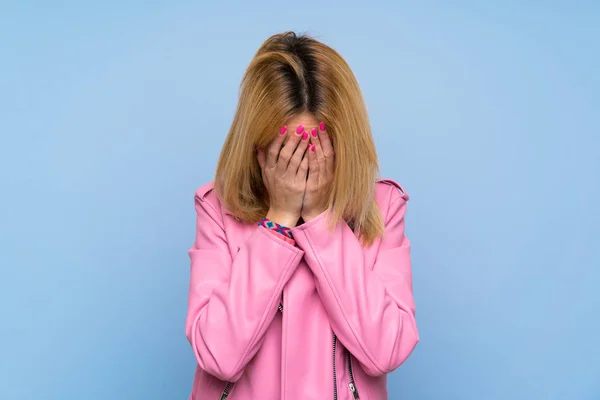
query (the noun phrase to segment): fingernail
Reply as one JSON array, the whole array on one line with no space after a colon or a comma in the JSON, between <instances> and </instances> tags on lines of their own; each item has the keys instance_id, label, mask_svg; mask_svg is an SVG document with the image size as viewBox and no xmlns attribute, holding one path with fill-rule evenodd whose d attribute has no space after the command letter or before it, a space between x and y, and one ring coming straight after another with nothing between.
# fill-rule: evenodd
<instances>
[{"instance_id":1,"label":"fingernail","mask_svg":"<svg viewBox=\"0 0 600 400\"><path fill-rule=\"evenodd\" d=\"M313 151L314 153L315 149L315 145L313 145L315 144L311 145L311 151Z\"/></svg>"},{"instance_id":2,"label":"fingernail","mask_svg":"<svg viewBox=\"0 0 600 400\"><path fill-rule=\"evenodd\" d=\"M307 140L308 138L308 133L306 132L304 132L302 136L303 141L304 140Z\"/></svg>"},{"instance_id":3,"label":"fingernail","mask_svg":"<svg viewBox=\"0 0 600 400\"><path fill-rule=\"evenodd\" d=\"M316 128L312 128L311 133L313 137L316 137L317 135L317 130Z\"/></svg>"},{"instance_id":4,"label":"fingernail","mask_svg":"<svg viewBox=\"0 0 600 400\"><path fill-rule=\"evenodd\" d=\"M280 132L280 134L282 134L286 133L287 129L287 126L284 125L281 129Z\"/></svg>"},{"instance_id":5,"label":"fingernail","mask_svg":"<svg viewBox=\"0 0 600 400\"><path fill-rule=\"evenodd\" d=\"M304 131L304 127L303 125L299 125L296 130L297 135L298 134L300 134Z\"/></svg>"},{"instance_id":6,"label":"fingernail","mask_svg":"<svg viewBox=\"0 0 600 400\"><path fill-rule=\"evenodd\" d=\"M325 129L325 125L324 122L320 122L319 125L319 127L321 131L325 131L326 127Z\"/></svg>"}]
</instances>

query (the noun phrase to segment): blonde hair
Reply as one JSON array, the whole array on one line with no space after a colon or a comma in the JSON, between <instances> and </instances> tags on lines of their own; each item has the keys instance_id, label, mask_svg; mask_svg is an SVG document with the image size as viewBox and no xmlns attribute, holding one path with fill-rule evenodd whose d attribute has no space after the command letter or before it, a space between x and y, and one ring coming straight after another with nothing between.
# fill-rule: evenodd
<instances>
[{"instance_id":1,"label":"blonde hair","mask_svg":"<svg viewBox=\"0 0 600 400\"><path fill-rule=\"evenodd\" d=\"M333 49L306 35L296 35L293 31L270 36L261 46L250 63L241 82L239 100L234 118L219 159L215 177L215 191L228 212L238 219L249 222L256 222L267 214L269 207L268 194L262 180L261 172L256 155L256 148L266 148L287 119L304 112L312 113L318 120L325 123L333 144L335 155L335 171L328 204L331 227L343 219L351 226L363 244L368 245L384 232L382 217L374 198L375 183L379 173L377 156L365 105L357 80L345 60Z\"/></svg>"}]
</instances>

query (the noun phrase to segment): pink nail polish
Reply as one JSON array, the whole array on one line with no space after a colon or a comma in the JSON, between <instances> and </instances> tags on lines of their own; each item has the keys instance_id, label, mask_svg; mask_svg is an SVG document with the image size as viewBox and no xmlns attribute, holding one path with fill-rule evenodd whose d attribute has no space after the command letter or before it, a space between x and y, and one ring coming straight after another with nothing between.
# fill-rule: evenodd
<instances>
[{"instance_id":1,"label":"pink nail polish","mask_svg":"<svg viewBox=\"0 0 600 400\"><path fill-rule=\"evenodd\" d=\"M300 134L304 131L304 127L303 125L299 125L296 130L297 135L298 134Z\"/></svg>"},{"instance_id":2,"label":"pink nail polish","mask_svg":"<svg viewBox=\"0 0 600 400\"><path fill-rule=\"evenodd\" d=\"M287 129L287 126L284 125L281 129L280 132L280 134L282 134L286 133Z\"/></svg>"},{"instance_id":3,"label":"pink nail polish","mask_svg":"<svg viewBox=\"0 0 600 400\"><path fill-rule=\"evenodd\" d=\"M321 131L325 131L326 128L324 122L320 122L319 125L319 127Z\"/></svg>"},{"instance_id":4,"label":"pink nail polish","mask_svg":"<svg viewBox=\"0 0 600 400\"><path fill-rule=\"evenodd\" d=\"M315 144L311 145L311 151L313 151L314 153L315 149L315 145L313 145Z\"/></svg>"},{"instance_id":5,"label":"pink nail polish","mask_svg":"<svg viewBox=\"0 0 600 400\"><path fill-rule=\"evenodd\" d=\"M306 132L304 132L302 136L303 141L304 140L307 140L308 138L308 133Z\"/></svg>"},{"instance_id":6,"label":"pink nail polish","mask_svg":"<svg viewBox=\"0 0 600 400\"><path fill-rule=\"evenodd\" d=\"M316 137L317 135L317 130L316 128L312 128L311 133L313 137Z\"/></svg>"}]
</instances>

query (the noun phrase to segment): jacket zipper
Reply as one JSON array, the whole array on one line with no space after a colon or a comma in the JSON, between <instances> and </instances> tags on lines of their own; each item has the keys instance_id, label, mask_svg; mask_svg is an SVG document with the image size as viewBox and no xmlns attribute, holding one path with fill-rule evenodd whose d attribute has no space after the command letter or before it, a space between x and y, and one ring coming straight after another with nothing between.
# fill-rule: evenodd
<instances>
[{"instance_id":1,"label":"jacket zipper","mask_svg":"<svg viewBox=\"0 0 600 400\"><path fill-rule=\"evenodd\" d=\"M227 382L227 383L220 397L220 400L226 400L229 395L234 384L234 382ZM283 312L283 306L281 302L280 302L278 306L278 310L281 312Z\"/></svg>"},{"instance_id":2,"label":"jacket zipper","mask_svg":"<svg viewBox=\"0 0 600 400\"><path fill-rule=\"evenodd\" d=\"M345 353L348 366L350 381L348 385L354 399L360 400L359 394L355 382L352 367L351 359L351 355L348 349L345 349ZM338 400L337 385L336 359L337 337L334 332L333 337L333 388L334 386L333 395L334 400Z\"/></svg>"},{"instance_id":3,"label":"jacket zipper","mask_svg":"<svg viewBox=\"0 0 600 400\"><path fill-rule=\"evenodd\" d=\"M337 386L336 364L336 357L337 337L335 333L333 335L333 399L336 400L338 399Z\"/></svg>"},{"instance_id":4,"label":"jacket zipper","mask_svg":"<svg viewBox=\"0 0 600 400\"><path fill-rule=\"evenodd\" d=\"M220 400L224 400L228 397L232 387L233 387L234 383L232 382L227 382L225 388L220 397Z\"/></svg>"},{"instance_id":5,"label":"jacket zipper","mask_svg":"<svg viewBox=\"0 0 600 400\"><path fill-rule=\"evenodd\" d=\"M350 381L348 385L352 393L354 399L359 400L360 400L358 392L355 383L352 368L351 359L351 355L348 349L345 349L348 366Z\"/></svg>"}]
</instances>

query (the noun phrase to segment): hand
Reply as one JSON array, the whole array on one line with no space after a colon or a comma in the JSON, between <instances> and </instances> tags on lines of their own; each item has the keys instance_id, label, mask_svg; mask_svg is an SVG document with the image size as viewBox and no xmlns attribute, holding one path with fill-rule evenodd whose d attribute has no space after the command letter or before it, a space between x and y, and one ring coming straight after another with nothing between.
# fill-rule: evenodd
<instances>
[{"instance_id":1,"label":"hand","mask_svg":"<svg viewBox=\"0 0 600 400\"><path fill-rule=\"evenodd\" d=\"M309 221L323 212L327 208L330 191L334 173L334 153L332 144L323 122L321 122L318 129L314 128L311 132L310 140L311 144L308 154L308 166L309 170L301 216L305 222Z\"/></svg>"},{"instance_id":2,"label":"hand","mask_svg":"<svg viewBox=\"0 0 600 400\"><path fill-rule=\"evenodd\" d=\"M270 208L266 217L274 222L291 228L296 226L301 214L302 204L307 182L308 160L306 153L308 145L308 134L300 124L294 133L288 133L287 127L283 127L269 147L266 155L262 148L258 150L258 161L261 168L263 181L269 194ZM287 136L288 142L284 143Z\"/></svg>"}]
</instances>

